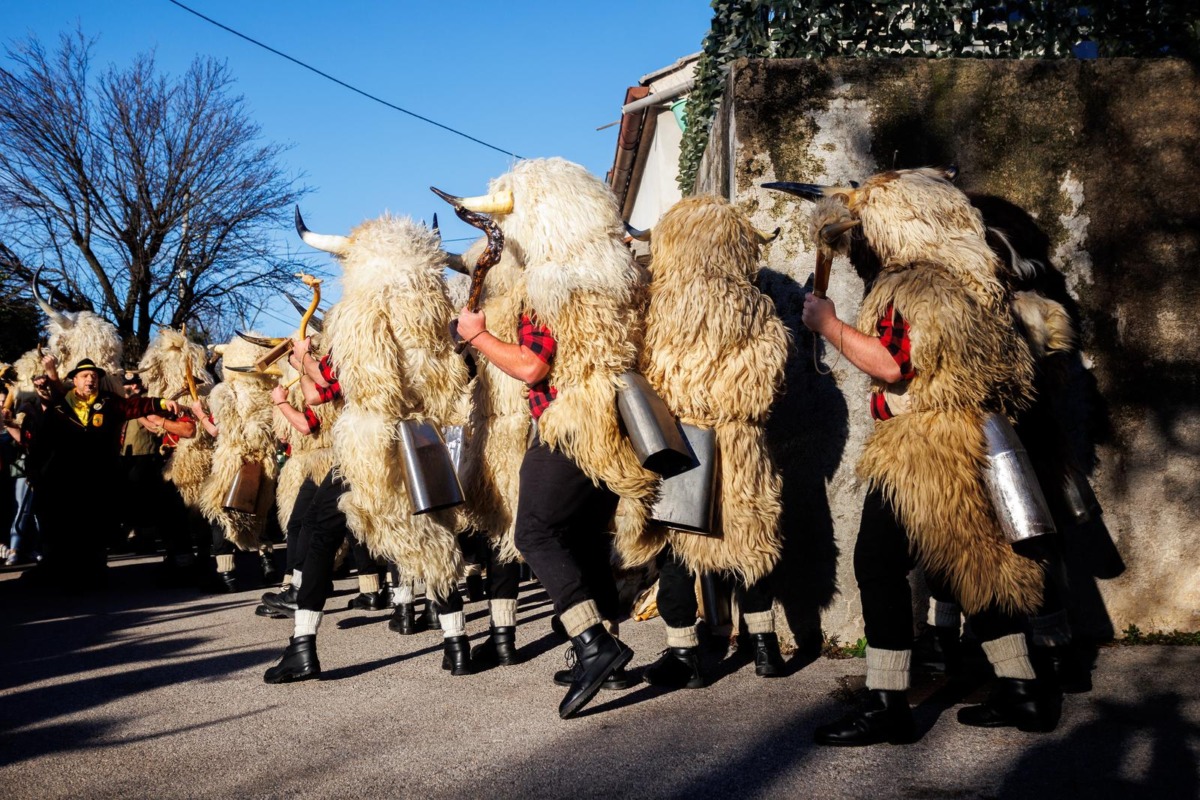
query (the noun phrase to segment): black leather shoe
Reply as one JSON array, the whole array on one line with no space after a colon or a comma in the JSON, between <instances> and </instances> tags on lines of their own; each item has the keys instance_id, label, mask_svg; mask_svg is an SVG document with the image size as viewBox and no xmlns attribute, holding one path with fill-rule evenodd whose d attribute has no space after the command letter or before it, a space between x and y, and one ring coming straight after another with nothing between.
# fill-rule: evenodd
<instances>
[{"instance_id":1,"label":"black leather shoe","mask_svg":"<svg viewBox=\"0 0 1200 800\"><path fill-rule=\"evenodd\" d=\"M279 663L264 673L264 683L275 684L301 681L319 677L321 670L315 646L316 635L292 637Z\"/></svg>"},{"instance_id":2,"label":"black leather shoe","mask_svg":"<svg viewBox=\"0 0 1200 800\"><path fill-rule=\"evenodd\" d=\"M481 643L473 648L471 652L471 659L474 666L478 669L484 669L496 666L510 666L520 663L515 641L515 627L511 626L491 627L488 637Z\"/></svg>"},{"instance_id":3,"label":"black leather shoe","mask_svg":"<svg viewBox=\"0 0 1200 800\"><path fill-rule=\"evenodd\" d=\"M673 689L689 688L693 689L706 687L707 682L701 671L698 647L668 647L656 662L645 669L642 676L646 683L657 687Z\"/></svg>"},{"instance_id":4,"label":"black leather shoe","mask_svg":"<svg viewBox=\"0 0 1200 800\"><path fill-rule=\"evenodd\" d=\"M1039 681L1008 678L998 678L986 701L982 704L958 709L957 719L962 724L974 727L996 728L1001 727L1015 727L1024 732L1049 732L1056 728L1061 711L1061 696L1046 687Z\"/></svg>"},{"instance_id":5,"label":"black leather shoe","mask_svg":"<svg viewBox=\"0 0 1200 800\"><path fill-rule=\"evenodd\" d=\"M266 604L259 604L255 610L255 615L275 619L285 619L294 616L294 612L288 613Z\"/></svg>"},{"instance_id":6,"label":"black leather shoe","mask_svg":"<svg viewBox=\"0 0 1200 800\"><path fill-rule=\"evenodd\" d=\"M214 583L214 591L221 593L236 593L238 590L235 574L232 572L217 573L217 579Z\"/></svg>"},{"instance_id":7,"label":"black leather shoe","mask_svg":"<svg viewBox=\"0 0 1200 800\"><path fill-rule=\"evenodd\" d=\"M750 634L750 639L754 647L755 655L755 670L757 677L776 677L782 675L784 668L783 660L780 650L777 636L774 632L766 633Z\"/></svg>"},{"instance_id":8,"label":"black leather shoe","mask_svg":"<svg viewBox=\"0 0 1200 800\"><path fill-rule=\"evenodd\" d=\"M260 554L260 564L262 580L264 585L276 585L280 583L281 579L280 573L275 564L272 552L267 551Z\"/></svg>"},{"instance_id":9,"label":"black leather shoe","mask_svg":"<svg viewBox=\"0 0 1200 800\"><path fill-rule=\"evenodd\" d=\"M579 672L580 666L572 646L568 646L566 653L567 668L555 672L553 676L554 683L560 686L567 687L571 686ZM623 667L615 670L602 682L600 689L605 690L625 690L631 687L635 682Z\"/></svg>"},{"instance_id":10,"label":"black leather shoe","mask_svg":"<svg viewBox=\"0 0 1200 800\"><path fill-rule=\"evenodd\" d=\"M401 635L411 635L423 630L423 619L416 616L415 603L404 603L396 606L388 622L388 629Z\"/></svg>"},{"instance_id":11,"label":"black leather shoe","mask_svg":"<svg viewBox=\"0 0 1200 800\"><path fill-rule=\"evenodd\" d=\"M434 609L432 601L427 598L425 602L425 608L421 619L424 626L427 630L440 630L440 617L437 611Z\"/></svg>"},{"instance_id":12,"label":"black leather shoe","mask_svg":"<svg viewBox=\"0 0 1200 800\"><path fill-rule=\"evenodd\" d=\"M374 611L387 609L386 600L381 591L374 592L361 592L356 596L348 601L347 608L351 610L367 610Z\"/></svg>"},{"instance_id":13,"label":"black leather shoe","mask_svg":"<svg viewBox=\"0 0 1200 800\"><path fill-rule=\"evenodd\" d=\"M268 592L263 594L261 600L264 605L271 607L286 613L293 614L297 608L297 599L298 591L294 585L290 585L282 591L278 592Z\"/></svg>"},{"instance_id":14,"label":"black leather shoe","mask_svg":"<svg viewBox=\"0 0 1200 800\"><path fill-rule=\"evenodd\" d=\"M607 632L602 624L596 623L571 639L578 664L573 681L559 708L560 718L566 719L572 716L594 697L606 678L618 669L623 667L631 660L633 653L628 647Z\"/></svg>"},{"instance_id":15,"label":"black leather shoe","mask_svg":"<svg viewBox=\"0 0 1200 800\"><path fill-rule=\"evenodd\" d=\"M905 691L869 690L866 700L859 708L835 722L815 729L814 739L817 744L833 746L866 746L886 742L893 744L905 744L913 742L916 738L914 721Z\"/></svg>"},{"instance_id":16,"label":"black leather shoe","mask_svg":"<svg viewBox=\"0 0 1200 800\"><path fill-rule=\"evenodd\" d=\"M448 637L444 638L444 652L442 668L451 672L452 675L458 676L471 674L472 670L470 645L467 635Z\"/></svg>"}]
</instances>

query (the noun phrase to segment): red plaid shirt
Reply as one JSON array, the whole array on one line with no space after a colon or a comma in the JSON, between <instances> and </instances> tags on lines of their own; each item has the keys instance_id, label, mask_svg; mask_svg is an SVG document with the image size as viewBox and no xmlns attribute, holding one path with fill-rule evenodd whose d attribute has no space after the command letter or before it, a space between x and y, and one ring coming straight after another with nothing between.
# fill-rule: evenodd
<instances>
[{"instance_id":1,"label":"red plaid shirt","mask_svg":"<svg viewBox=\"0 0 1200 800\"><path fill-rule=\"evenodd\" d=\"M908 322L890 304L876 326L880 343L884 345L901 370L901 380L909 380L916 374L911 362L911 349L910 328ZM887 420L893 416L882 392L872 392L870 405L872 418L876 420Z\"/></svg>"},{"instance_id":2,"label":"red plaid shirt","mask_svg":"<svg viewBox=\"0 0 1200 800\"><path fill-rule=\"evenodd\" d=\"M556 340L547 326L537 324L527 315L522 315L519 326L517 344L528 348L540 359L548 365L552 364L556 353ZM532 417L537 420L557 394L557 390L546 379L529 388L528 399Z\"/></svg>"},{"instance_id":3,"label":"red plaid shirt","mask_svg":"<svg viewBox=\"0 0 1200 800\"><path fill-rule=\"evenodd\" d=\"M321 358L318 363L321 376L328 386L316 386L317 390L320 395L322 404L327 403L342 397L342 391L331 362L331 355L327 354ZM310 426L316 417L309 419ZM306 417L309 410L306 409Z\"/></svg>"},{"instance_id":4,"label":"red plaid shirt","mask_svg":"<svg viewBox=\"0 0 1200 800\"><path fill-rule=\"evenodd\" d=\"M304 417L310 429L310 435L314 435L319 432L321 425L319 419L310 407L306 406L303 411Z\"/></svg>"}]
</instances>

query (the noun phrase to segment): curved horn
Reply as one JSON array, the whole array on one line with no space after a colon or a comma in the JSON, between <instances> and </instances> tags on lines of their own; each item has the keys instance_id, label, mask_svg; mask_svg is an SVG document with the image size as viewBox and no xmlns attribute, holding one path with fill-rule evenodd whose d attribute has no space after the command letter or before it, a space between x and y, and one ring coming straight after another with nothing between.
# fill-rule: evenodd
<instances>
[{"instance_id":1,"label":"curved horn","mask_svg":"<svg viewBox=\"0 0 1200 800\"><path fill-rule=\"evenodd\" d=\"M828 187L815 184L788 182L770 182L759 185L763 188L771 189L783 192L809 200L816 201L828 195L833 187Z\"/></svg>"},{"instance_id":2,"label":"curved horn","mask_svg":"<svg viewBox=\"0 0 1200 800\"><path fill-rule=\"evenodd\" d=\"M304 242L314 248L326 252L339 255L344 253L349 245L348 237L337 235L315 233L306 228L298 206L295 209L295 225L297 232Z\"/></svg>"},{"instance_id":3,"label":"curved horn","mask_svg":"<svg viewBox=\"0 0 1200 800\"><path fill-rule=\"evenodd\" d=\"M44 264L36 271L31 283L32 293L37 304L50 320L62 326L69 324L69 318L64 314L56 310L40 295L38 288L38 283L40 279L40 273L44 268Z\"/></svg>"},{"instance_id":4,"label":"curved horn","mask_svg":"<svg viewBox=\"0 0 1200 800\"><path fill-rule=\"evenodd\" d=\"M448 268L454 271L462 274L469 275L470 271L463 259L461 254L446 253Z\"/></svg>"},{"instance_id":5,"label":"curved horn","mask_svg":"<svg viewBox=\"0 0 1200 800\"><path fill-rule=\"evenodd\" d=\"M951 182L955 181L959 173L959 167L955 164L950 164L942 170L943 176L946 180Z\"/></svg>"},{"instance_id":6,"label":"curved horn","mask_svg":"<svg viewBox=\"0 0 1200 800\"><path fill-rule=\"evenodd\" d=\"M766 244L775 240L781 232L781 227L777 227L771 232L764 231L756 227L755 230L758 238L761 244Z\"/></svg>"},{"instance_id":7,"label":"curved horn","mask_svg":"<svg viewBox=\"0 0 1200 800\"><path fill-rule=\"evenodd\" d=\"M224 354L227 348L227 344L222 343L222 344L211 345L212 352L219 357L223 357Z\"/></svg>"},{"instance_id":8,"label":"curved horn","mask_svg":"<svg viewBox=\"0 0 1200 800\"><path fill-rule=\"evenodd\" d=\"M433 221L431 231L437 235L439 242L441 239L441 234L437 214L436 211L433 215Z\"/></svg>"},{"instance_id":9,"label":"curved horn","mask_svg":"<svg viewBox=\"0 0 1200 800\"><path fill-rule=\"evenodd\" d=\"M844 234L851 229L860 225L861 221L857 219L852 220L846 220L827 224L821 228L820 237L826 245L832 245Z\"/></svg>"},{"instance_id":10,"label":"curved horn","mask_svg":"<svg viewBox=\"0 0 1200 800\"><path fill-rule=\"evenodd\" d=\"M498 214L506 214L511 213L514 207L514 197L511 189L491 194L465 198L452 195L431 186L430 189L441 198L453 206L481 213Z\"/></svg>"},{"instance_id":11,"label":"curved horn","mask_svg":"<svg viewBox=\"0 0 1200 800\"><path fill-rule=\"evenodd\" d=\"M246 341L259 347L272 348L277 346L286 341L291 341L286 337L259 337L250 335L239 331L235 331L236 335Z\"/></svg>"},{"instance_id":12,"label":"curved horn","mask_svg":"<svg viewBox=\"0 0 1200 800\"><path fill-rule=\"evenodd\" d=\"M652 237L652 228L648 228L644 230L640 230L633 227L627 222L624 224L627 235L633 239L644 242L650 242Z\"/></svg>"}]
</instances>

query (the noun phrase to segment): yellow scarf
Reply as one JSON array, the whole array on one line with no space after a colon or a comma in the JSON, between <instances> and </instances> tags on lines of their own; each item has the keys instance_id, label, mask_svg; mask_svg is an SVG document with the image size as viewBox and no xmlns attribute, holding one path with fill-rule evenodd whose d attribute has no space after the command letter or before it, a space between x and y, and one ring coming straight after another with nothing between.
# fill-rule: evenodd
<instances>
[{"instance_id":1,"label":"yellow scarf","mask_svg":"<svg viewBox=\"0 0 1200 800\"><path fill-rule=\"evenodd\" d=\"M82 398L77 395L73 388L67 394L65 399L82 425L87 426L89 419L89 413L90 407L96 400L99 394L86 398Z\"/></svg>"}]
</instances>

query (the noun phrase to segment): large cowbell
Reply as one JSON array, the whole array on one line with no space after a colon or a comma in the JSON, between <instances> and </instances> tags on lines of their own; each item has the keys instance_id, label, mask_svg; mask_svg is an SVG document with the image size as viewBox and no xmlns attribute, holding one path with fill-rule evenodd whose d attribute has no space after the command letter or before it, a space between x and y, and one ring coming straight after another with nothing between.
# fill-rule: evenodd
<instances>
[{"instance_id":1,"label":"large cowbell","mask_svg":"<svg viewBox=\"0 0 1200 800\"><path fill-rule=\"evenodd\" d=\"M662 480L658 499L650 513L651 521L674 528L700 534L712 533L719 464L719 455L715 430L682 423L681 428L692 455L693 468Z\"/></svg>"},{"instance_id":2,"label":"large cowbell","mask_svg":"<svg viewBox=\"0 0 1200 800\"><path fill-rule=\"evenodd\" d=\"M232 510L252 514L256 513L258 497L261 485L262 473L262 464L257 461L248 461L241 466L229 488L223 503L224 510Z\"/></svg>"},{"instance_id":3,"label":"large cowbell","mask_svg":"<svg viewBox=\"0 0 1200 800\"><path fill-rule=\"evenodd\" d=\"M695 465L695 460L675 418L645 378L636 372L627 372L620 376L620 387L617 394L618 407L624 427L642 466L663 476L675 475L690 469Z\"/></svg>"},{"instance_id":4,"label":"large cowbell","mask_svg":"<svg viewBox=\"0 0 1200 800\"><path fill-rule=\"evenodd\" d=\"M996 515L1006 538L1015 547L1038 537L1055 532L1055 526L1042 489L1038 481L1028 454L1012 426L1004 416L990 412L984 419L983 428L987 451L987 464L984 475Z\"/></svg>"},{"instance_id":5,"label":"large cowbell","mask_svg":"<svg viewBox=\"0 0 1200 800\"><path fill-rule=\"evenodd\" d=\"M405 420L399 426L405 474L405 482L413 507L413 514L418 515L457 506L465 501L450 451L437 428L428 422Z\"/></svg>"}]
</instances>

